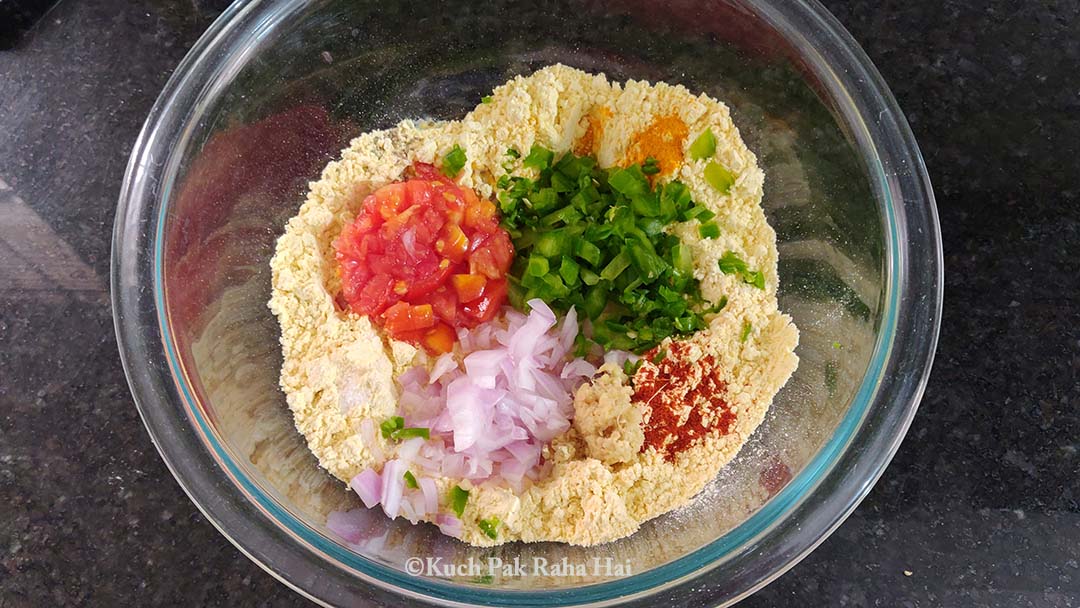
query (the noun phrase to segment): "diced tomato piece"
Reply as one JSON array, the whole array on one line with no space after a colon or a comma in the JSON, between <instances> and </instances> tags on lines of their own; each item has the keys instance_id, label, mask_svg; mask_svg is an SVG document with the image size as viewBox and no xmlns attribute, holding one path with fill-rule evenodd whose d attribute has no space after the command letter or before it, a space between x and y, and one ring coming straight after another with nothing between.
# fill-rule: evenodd
<instances>
[{"instance_id":1,"label":"diced tomato piece","mask_svg":"<svg viewBox=\"0 0 1080 608\"><path fill-rule=\"evenodd\" d=\"M508 234L501 230L486 236L479 244L474 244L474 248L469 257L469 263L470 273L477 274L483 274L489 278L496 279L503 277L508 271L513 259L513 247Z\"/></svg>"},{"instance_id":2,"label":"diced tomato piece","mask_svg":"<svg viewBox=\"0 0 1080 608\"><path fill-rule=\"evenodd\" d=\"M425 243L433 243L446 223L446 216L442 211L432 208L428 208L423 211L415 227L417 231L418 239Z\"/></svg>"},{"instance_id":3,"label":"diced tomato piece","mask_svg":"<svg viewBox=\"0 0 1080 608\"><path fill-rule=\"evenodd\" d=\"M482 295L488 279L484 275L470 274L456 274L451 277L452 284L458 296L458 300L464 303L473 301Z\"/></svg>"},{"instance_id":4,"label":"diced tomato piece","mask_svg":"<svg viewBox=\"0 0 1080 608\"><path fill-rule=\"evenodd\" d=\"M378 189L373 194L377 204L377 210L380 217L387 220L397 215L405 203L407 194L405 184L403 183L394 183Z\"/></svg>"},{"instance_id":5,"label":"diced tomato piece","mask_svg":"<svg viewBox=\"0 0 1080 608\"><path fill-rule=\"evenodd\" d=\"M406 297L411 300L414 299L421 299L428 294L445 284L456 269L448 260L443 259L431 264L431 268L415 276L409 287Z\"/></svg>"},{"instance_id":6,"label":"diced tomato piece","mask_svg":"<svg viewBox=\"0 0 1080 608\"><path fill-rule=\"evenodd\" d=\"M467 226L475 228L487 227L495 223L494 221L496 210L495 205L490 201L486 199L478 199L466 206L464 223Z\"/></svg>"},{"instance_id":7,"label":"diced tomato piece","mask_svg":"<svg viewBox=\"0 0 1080 608\"><path fill-rule=\"evenodd\" d=\"M383 314L385 321L385 328L393 337L400 333L424 329L432 327L435 323L433 308L430 304L412 305L402 302L398 302L386 310Z\"/></svg>"},{"instance_id":8,"label":"diced tomato piece","mask_svg":"<svg viewBox=\"0 0 1080 608\"><path fill-rule=\"evenodd\" d=\"M471 302L462 304L461 309L463 314L478 324L491 320L506 299L508 286L505 279L489 280L481 297Z\"/></svg>"},{"instance_id":9,"label":"diced tomato piece","mask_svg":"<svg viewBox=\"0 0 1080 608\"><path fill-rule=\"evenodd\" d=\"M386 219L386 223L381 227L381 233L384 238L390 239L410 225L411 221L416 214L423 212L423 208L415 205L402 210Z\"/></svg>"},{"instance_id":10,"label":"diced tomato piece","mask_svg":"<svg viewBox=\"0 0 1080 608\"><path fill-rule=\"evenodd\" d=\"M404 183L407 189L410 205L423 207L429 205L432 199L432 188L430 183L420 180L410 180Z\"/></svg>"},{"instance_id":11,"label":"diced tomato piece","mask_svg":"<svg viewBox=\"0 0 1080 608\"><path fill-rule=\"evenodd\" d=\"M424 299L432 305L436 316L443 321L452 325L456 324L458 313L458 300L453 290L443 286L432 292Z\"/></svg>"},{"instance_id":12,"label":"diced tomato piece","mask_svg":"<svg viewBox=\"0 0 1080 608\"><path fill-rule=\"evenodd\" d=\"M430 351L435 354L441 354L451 352L456 339L456 333L450 326L444 323L440 323L426 333L422 341L423 345Z\"/></svg>"},{"instance_id":13,"label":"diced tomato piece","mask_svg":"<svg viewBox=\"0 0 1080 608\"><path fill-rule=\"evenodd\" d=\"M468 251L469 243L469 239L461 228L455 224L447 224L444 229L440 239L436 242L435 246L437 251L448 258L455 261L462 261Z\"/></svg>"},{"instance_id":14,"label":"diced tomato piece","mask_svg":"<svg viewBox=\"0 0 1080 608\"><path fill-rule=\"evenodd\" d=\"M465 205L469 205L476 204L478 198L476 194L473 190L465 188L461 190Z\"/></svg>"},{"instance_id":15,"label":"diced tomato piece","mask_svg":"<svg viewBox=\"0 0 1080 608\"><path fill-rule=\"evenodd\" d=\"M433 165L429 163L417 162L413 164L413 170L416 177L420 179L430 181L443 179L444 177L442 173Z\"/></svg>"},{"instance_id":16,"label":"diced tomato piece","mask_svg":"<svg viewBox=\"0 0 1080 608\"><path fill-rule=\"evenodd\" d=\"M356 299L350 303L358 314L373 315L378 314L398 298L392 299L392 278L384 273L373 276L362 289Z\"/></svg>"},{"instance_id":17,"label":"diced tomato piece","mask_svg":"<svg viewBox=\"0 0 1080 608\"><path fill-rule=\"evenodd\" d=\"M344 311L349 309L349 303L345 298L342 292L338 292L333 299L336 306L338 310Z\"/></svg>"}]
</instances>

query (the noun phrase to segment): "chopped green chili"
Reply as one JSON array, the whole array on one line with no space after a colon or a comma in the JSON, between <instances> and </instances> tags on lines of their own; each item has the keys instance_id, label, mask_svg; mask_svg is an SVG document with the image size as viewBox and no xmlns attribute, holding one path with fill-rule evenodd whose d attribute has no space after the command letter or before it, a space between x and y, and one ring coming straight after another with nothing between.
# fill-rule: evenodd
<instances>
[{"instance_id":1,"label":"chopped green chili","mask_svg":"<svg viewBox=\"0 0 1080 608\"><path fill-rule=\"evenodd\" d=\"M748 265L732 251L728 251L718 260L718 264L721 271L726 274L733 274L740 275L743 281L760 289L765 289L765 280L763 272L759 270L755 271L749 270Z\"/></svg>"},{"instance_id":2,"label":"chopped green chili","mask_svg":"<svg viewBox=\"0 0 1080 608\"><path fill-rule=\"evenodd\" d=\"M456 485L450 490L449 499L451 510L460 518L464 511L469 495L469 491L463 489L459 486Z\"/></svg>"},{"instance_id":3,"label":"chopped green chili","mask_svg":"<svg viewBox=\"0 0 1080 608\"><path fill-rule=\"evenodd\" d=\"M430 438L430 431L428 428L416 427L411 427L407 428L402 428L391 433L391 438L397 440L402 440L419 437L426 440Z\"/></svg>"},{"instance_id":4,"label":"chopped green chili","mask_svg":"<svg viewBox=\"0 0 1080 608\"><path fill-rule=\"evenodd\" d=\"M460 146L455 144L452 150L444 156L442 164L442 173L448 177L455 178L459 174L464 167L467 161L467 157L465 152Z\"/></svg>"},{"instance_id":5,"label":"chopped green chili","mask_svg":"<svg viewBox=\"0 0 1080 608\"><path fill-rule=\"evenodd\" d=\"M716 141L714 136L710 129L706 129L693 141L689 148L690 157L694 160L701 160L712 157L715 153L716 147Z\"/></svg>"},{"instance_id":6,"label":"chopped green chili","mask_svg":"<svg viewBox=\"0 0 1080 608\"><path fill-rule=\"evenodd\" d=\"M478 526L484 534L493 540L497 540L497 529L500 522L498 518L494 516L488 519L482 519L478 521Z\"/></svg>"},{"instance_id":7,"label":"chopped green chili","mask_svg":"<svg viewBox=\"0 0 1080 608\"><path fill-rule=\"evenodd\" d=\"M714 222L710 222L704 223L699 226L699 233L702 238L713 239L720 237L720 230L718 225Z\"/></svg>"},{"instance_id":8,"label":"chopped green chili","mask_svg":"<svg viewBox=\"0 0 1080 608\"><path fill-rule=\"evenodd\" d=\"M704 170L704 177L706 181L718 191L725 194L729 192L731 187L735 181L734 175L727 169L715 161L710 161L706 166Z\"/></svg>"},{"instance_id":9,"label":"chopped green chili","mask_svg":"<svg viewBox=\"0 0 1080 608\"><path fill-rule=\"evenodd\" d=\"M646 175L654 175L659 173L661 169L657 160L649 155L641 166L642 173Z\"/></svg>"},{"instance_id":10,"label":"chopped green chili","mask_svg":"<svg viewBox=\"0 0 1080 608\"><path fill-rule=\"evenodd\" d=\"M380 429L382 436L386 439L391 439L392 435L402 429L404 425L404 418L400 416L395 416L383 421L380 425Z\"/></svg>"}]
</instances>

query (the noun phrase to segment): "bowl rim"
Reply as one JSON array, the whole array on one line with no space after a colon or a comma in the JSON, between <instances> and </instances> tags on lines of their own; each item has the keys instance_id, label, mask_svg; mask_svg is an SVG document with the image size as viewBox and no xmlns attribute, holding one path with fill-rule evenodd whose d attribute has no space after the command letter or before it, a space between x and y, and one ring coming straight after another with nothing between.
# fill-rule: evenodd
<instances>
[{"instance_id":1,"label":"bowl rim","mask_svg":"<svg viewBox=\"0 0 1080 608\"><path fill-rule=\"evenodd\" d=\"M520 605L644 603L645 598L663 592L673 600L723 583L704 580L706 573L737 558L730 550L754 545L759 556L744 589L725 590L724 605L740 600L786 572L831 534L864 498L897 451L916 411L930 373L940 326L943 291L943 261L936 207L930 181L910 128L881 76L848 33L816 0L780 3L773 0L744 0L796 47L820 81L841 102L838 107L863 155L869 155L869 171L878 201L883 199L886 240L884 314L869 368L847 414L827 443L789 484L748 520L705 546L668 563L623 580L554 591L493 590L422 579L359 557L296 519L246 477L214 435L183 380L185 375L171 341L161 281L163 220L184 143L193 130L190 119L245 57L250 41L270 31L304 4L295 0L256 0L235 3L222 13L185 56L156 101L133 148L119 197L113 236L111 282L114 322L125 373L142 420L169 470L197 507L234 545L265 570L307 598L326 605L359 599L391 601L404 595L414 601L458 604ZM322 564L328 575L299 584L289 578L296 561ZM303 529L284 531L280 522ZM358 588L356 576L369 583ZM218 483L223 474L232 485ZM174 108L196 108L178 114Z\"/></svg>"}]
</instances>

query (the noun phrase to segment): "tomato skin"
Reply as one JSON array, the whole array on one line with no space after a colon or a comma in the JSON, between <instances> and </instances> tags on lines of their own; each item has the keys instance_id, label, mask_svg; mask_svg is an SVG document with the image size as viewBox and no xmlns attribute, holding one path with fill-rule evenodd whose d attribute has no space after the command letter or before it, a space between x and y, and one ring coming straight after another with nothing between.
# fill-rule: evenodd
<instances>
[{"instance_id":1,"label":"tomato skin","mask_svg":"<svg viewBox=\"0 0 1080 608\"><path fill-rule=\"evenodd\" d=\"M464 225L476 228L486 227L497 222L495 219L496 215L496 207L492 202L485 199L477 199L466 206L464 218Z\"/></svg>"},{"instance_id":2,"label":"tomato skin","mask_svg":"<svg viewBox=\"0 0 1080 608\"><path fill-rule=\"evenodd\" d=\"M333 244L342 282L339 304L382 325L392 337L424 346L431 352L448 352L456 339L456 327L473 327L494 317L506 299L506 275L513 259L513 246L508 234L498 225L498 208L489 200L479 198L471 189L460 187L429 164L415 163L412 170L414 178L384 186L365 198L356 219L345 226Z\"/></svg>"}]
</instances>

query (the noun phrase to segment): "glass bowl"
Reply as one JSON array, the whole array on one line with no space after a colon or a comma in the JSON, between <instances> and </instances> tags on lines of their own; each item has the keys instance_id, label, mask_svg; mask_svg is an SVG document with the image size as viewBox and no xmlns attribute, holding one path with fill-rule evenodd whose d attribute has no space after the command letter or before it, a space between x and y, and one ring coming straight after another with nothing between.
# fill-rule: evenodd
<instances>
[{"instance_id":1,"label":"glass bowl","mask_svg":"<svg viewBox=\"0 0 1080 608\"><path fill-rule=\"evenodd\" d=\"M881 78L847 33L817 3L774 0L656 0L448 3L258 0L233 4L205 33L168 81L134 147L119 201L113 242L112 281L115 321L126 373L145 425L176 478L204 514L242 551L283 582L322 604L641 605L731 604L775 578L820 543L863 499L896 450L914 414L929 372L939 326L942 286L940 238L930 183L910 130ZM801 328L800 366L741 455L689 506L646 523L636 535L591 549L544 543L477 549L442 536L430 525L413 526L370 511L361 542L349 544L326 528L329 513L359 506L356 498L319 468L295 429L276 380L281 361L276 323L268 310L270 255L286 220L297 212L309 181L357 134L408 118L459 119L498 83L557 61L621 81L630 78L677 83L724 100L767 174L764 207L779 239L781 304ZM428 558L461 570L416 573L416 559ZM487 570L493 558L512 565L516 557L524 568L509 572ZM538 570L539 559L571 568Z\"/></svg>"}]
</instances>

